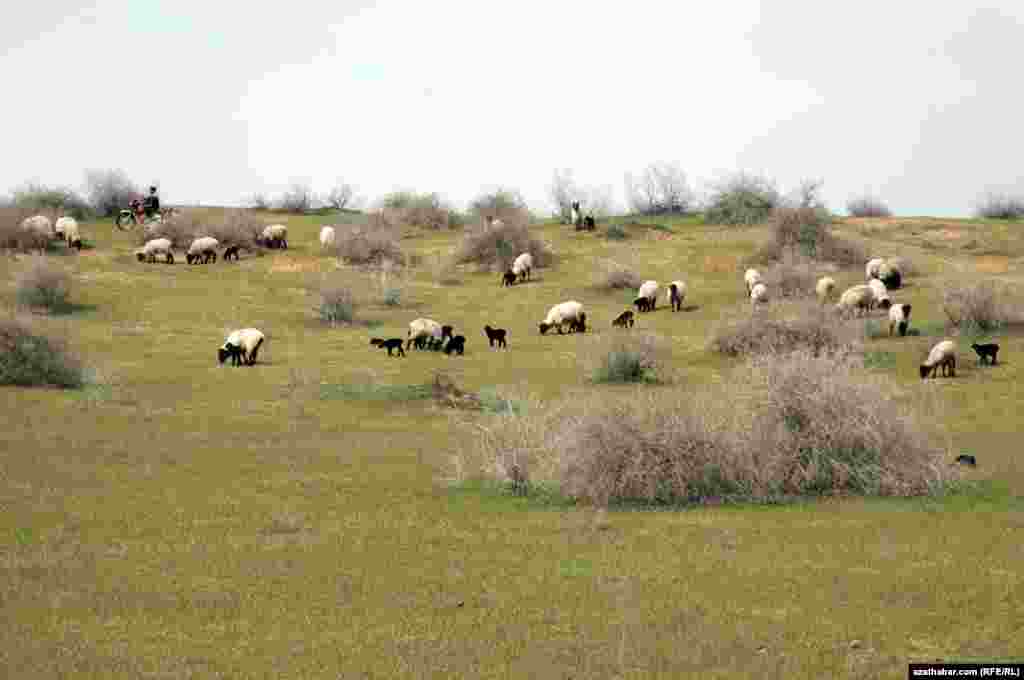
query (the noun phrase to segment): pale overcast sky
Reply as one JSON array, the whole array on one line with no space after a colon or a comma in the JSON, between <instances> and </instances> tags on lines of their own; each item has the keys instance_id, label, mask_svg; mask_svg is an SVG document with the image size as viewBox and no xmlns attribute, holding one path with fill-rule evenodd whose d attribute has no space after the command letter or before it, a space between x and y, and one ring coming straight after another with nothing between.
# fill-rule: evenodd
<instances>
[{"instance_id":1,"label":"pale overcast sky","mask_svg":"<svg viewBox=\"0 0 1024 680\"><path fill-rule=\"evenodd\" d=\"M546 207L546 187L555 168L571 168L581 184L610 185L621 203L624 171L639 171L651 161L679 161L699 191L710 181L739 169L767 174L787 191L804 178L823 178L825 200L838 211L852 193L875 191L898 215L966 215L986 189L1024 193L1021 52L1024 41L1024 2L958 3L862 0L858 3L734 0L707 3L633 2L612 4L522 0L515 2L326 2L244 3L226 0L101 0L83 3L43 0L5 12L0 29L0 79L5 87L0 194L28 180L79 186L87 167L121 167L141 184L158 181L164 201L232 205L260 190L275 194L297 180L325 192L340 176L370 200L396 188L438 192L459 206L492 184L519 188L534 208Z\"/></svg>"}]
</instances>

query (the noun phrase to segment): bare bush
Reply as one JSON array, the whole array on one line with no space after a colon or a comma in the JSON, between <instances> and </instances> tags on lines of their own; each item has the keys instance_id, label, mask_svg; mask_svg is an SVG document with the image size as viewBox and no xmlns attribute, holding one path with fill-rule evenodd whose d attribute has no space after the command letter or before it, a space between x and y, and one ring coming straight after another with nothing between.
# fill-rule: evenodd
<instances>
[{"instance_id":1,"label":"bare bush","mask_svg":"<svg viewBox=\"0 0 1024 680\"><path fill-rule=\"evenodd\" d=\"M11 201L14 206L23 207L36 212L41 212L55 218L62 215L69 215L78 220L88 220L92 215L92 211L87 201L74 190L67 187L49 187L37 183L29 182L13 191Z\"/></svg>"},{"instance_id":2,"label":"bare bush","mask_svg":"<svg viewBox=\"0 0 1024 680\"><path fill-rule=\"evenodd\" d=\"M81 362L70 350L65 339L38 330L32 323L19 320L11 316L0 317L0 385L31 386L54 386L66 388L79 388L86 382Z\"/></svg>"},{"instance_id":3,"label":"bare bush","mask_svg":"<svg viewBox=\"0 0 1024 680\"><path fill-rule=\"evenodd\" d=\"M329 190L324 199L326 204L331 208L335 210L342 210L346 208L352 200L354 195L354 188L351 184L340 182Z\"/></svg>"},{"instance_id":4,"label":"bare bush","mask_svg":"<svg viewBox=\"0 0 1024 680\"><path fill-rule=\"evenodd\" d=\"M528 213L526 201L518 190L506 187L499 186L492 190L483 192L471 201L469 205L469 215L477 220L498 219L503 219L503 215L510 214Z\"/></svg>"},{"instance_id":5,"label":"bare bush","mask_svg":"<svg viewBox=\"0 0 1024 680\"><path fill-rule=\"evenodd\" d=\"M626 195L630 208L633 212L646 215L665 214L685 214L691 212L696 197L690 187L685 173L679 164L674 162L657 162L649 165L634 182L631 173L626 174Z\"/></svg>"},{"instance_id":6,"label":"bare bush","mask_svg":"<svg viewBox=\"0 0 1024 680\"><path fill-rule=\"evenodd\" d=\"M18 303L28 307L60 313L68 308L68 299L71 291L72 281L70 274L64 269L41 256L34 256L16 278L16 298Z\"/></svg>"},{"instance_id":7,"label":"bare bush","mask_svg":"<svg viewBox=\"0 0 1024 680\"><path fill-rule=\"evenodd\" d=\"M754 314L742 313L739 319L722 324L714 331L710 346L712 350L728 356L778 355L800 351L808 352L815 356L856 352L860 349L858 334L852 326L843 323L832 310L813 303L796 302L792 303L775 303L768 309Z\"/></svg>"},{"instance_id":8,"label":"bare bush","mask_svg":"<svg viewBox=\"0 0 1024 680\"><path fill-rule=\"evenodd\" d=\"M336 235L335 246L336 255L351 264L379 264L385 260L400 263L406 262L401 248L399 234L397 228L382 221L379 215L371 219L370 224L365 226L348 224L334 225Z\"/></svg>"},{"instance_id":9,"label":"bare bush","mask_svg":"<svg viewBox=\"0 0 1024 680\"><path fill-rule=\"evenodd\" d=\"M643 279L629 266L613 261L607 261L604 266L604 274L596 283L596 287L614 290L626 289L637 290L643 282Z\"/></svg>"},{"instance_id":10,"label":"bare bush","mask_svg":"<svg viewBox=\"0 0 1024 680\"><path fill-rule=\"evenodd\" d=\"M303 214L312 208L314 203L315 197L311 188L308 184L300 183L294 183L291 187L282 194L278 202L279 209L286 212L298 214Z\"/></svg>"},{"instance_id":11,"label":"bare bush","mask_svg":"<svg viewBox=\"0 0 1024 680\"><path fill-rule=\"evenodd\" d=\"M783 201L783 205L793 208L804 209L813 209L821 211L827 215L828 213L821 195L824 182L820 179L804 179L798 185Z\"/></svg>"},{"instance_id":12,"label":"bare bush","mask_svg":"<svg viewBox=\"0 0 1024 680\"><path fill-rule=\"evenodd\" d=\"M949 284L945 286L943 296L943 309L947 317L949 326L965 332L975 332L988 333L996 331L1009 325L1024 322L1024 306L1019 295L1009 287L995 281L987 280L973 283Z\"/></svg>"},{"instance_id":13,"label":"bare bush","mask_svg":"<svg viewBox=\"0 0 1024 680\"><path fill-rule=\"evenodd\" d=\"M1024 218L1024 195L1013 195L990 192L981 197L978 201L975 210L976 217L988 219L999 219L1014 220Z\"/></svg>"},{"instance_id":14,"label":"bare bush","mask_svg":"<svg viewBox=\"0 0 1024 680\"><path fill-rule=\"evenodd\" d=\"M396 226L425 228L433 230L452 229L463 226L464 221L461 216L443 201L438 193L419 194L409 191L398 191L385 195L380 202L380 213L388 223Z\"/></svg>"},{"instance_id":15,"label":"bare bush","mask_svg":"<svg viewBox=\"0 0 1024 680\"><path fill-rule=\"evenodd\" d=\"M106 170L88 170L85 177L87 198L96 214L106 217L115 215L122 209L127 207L132 199L142 194L141 190L127 175L123 170L115 169Z\"/></svg>"},{"instance_id":16,"label":"bare bush","mask_svg":"<svg viewBox=\"0 0 1024 680\"><path fill-rule=\"evenodd\" d=\"M636 500L659 503L702 502L716 500L774 501L789 497L843 494L903 496L925 494L949 478L941 454L919 426L917 414L892 401L892 389L879 377L860 374L858 363L848 358L795 355L745 364L725 380L694 393L692 387L662 389L655 393L638 390L631 394L592 392L572 395L564 401L529 409L525 415L507 412L490 419L479 431L476 448L460 456L463 476L492 475L504 480L556 481L566 495L603 506L617 501Z\"/></svg>"},{"instance_id":17,"label":"bare bush","mask_svg":"<svg viewBox=\"0 0 1024 680\"><path fill-rule=\"evenodd\" d=\"M777 262L786 257L799 256L823 262L832 262L840 266L856 266L867 260L867 254L860 246L835 236L831 230L832 219L823 209L815 208L778 207L772 210L770 221L771 235L770 241L746 262Z\"/></svg>"},{"instance_id":18,"label":"bare bush","mask_svg":"<svg viewBox=\"0 0 1024 680\"><path fill-rule=\"evenodd\" d=\"M239 246L251 251L256 248L256 241L268 223L258 217L253 210L239 209L233 209L228 211L219 219L205 225L200 225L194 230L201 231L203 236L210 236L218 240L221 246ZM178 215L170 219L177 220Z\"/></svg>"},{"instance_id":19,"label":"bare bush","mask_svg":"<svg viewBox=\"0 0 1024 680\"><path fill-rule=\"evenodd\" d=\"M864 218L888 218L892 217L892 213L885 203L879 198L869 195L863 195L850 199L846 204L847 211L851 217Z\"/></svg>"},{"instance_id":20,"label":"bare bush","mask_svg":"<svg viewBox=\"0 0 1024 680\"><path fill-rule=\"evenodd\" d=\"M271 207L271 203L265 192L256 192L248 199L248 204L252 210L261 211L268 211Z\"/></svg>"},{"instance_id":21,"label":"bare bush","mask_svg":"<svg viewBox=\"0 0 1024 680\"><path fill-rule=\"evenodd\" d=\"M186 249L195 238L208 235L209 226L198 213L191 211L177 212L173 217L157 221L147 223L143 229L137 231L137 242L141 245L152 239L161 238L166 238L170 240L173 248Z\"/></svg>"},{"instance_id":22,"label":"bare bush","mask_svg":"<svg viewBox=\"0 0 1024 680\"><path fill-rule=\"evenodd\" d=\"M705 208L705 219L708 223L732 225L751 225L766 221L774 209L782 204L782 198L774 182L766 177L741 172L714 185Z\"/></svg>"},{"instance_id":23,"label":"bare bush","mask_svg":"<svg viewBox=\"0 0 1024 680\"><path fill-rule=\"evenodd\" d=\"M775 298L803 298L816 296L816 285L818 278L816 265L812 260L790 253L783 256L780 261L764 272L763 280Z\"/></svg>"},{"instance_id":24,"label":"bare bush","mask_svg":"<svg viewBox=\"0 0 1024 680\"><path fill-rule=\"evenodd\" d=\"M457 264L474 263L499 271L506 271L518 255L528 252L532 255L534 268L549 266L553 260L553 254L544 241L531 235L527 223L525 214L521 213L517 215L506 215L501 226L493 227L479 226L467 229L453 256L453 262Z\"/></svg>"},{"instance_id":25,"label":"bare bush","mask_svg":"<svg viewBox=\"0 0 1024 680\"><path fill-rule=\"evenodd\" d=\"M348 285L347 281L336 275L326 277L322 280L319 290L319 304L317 308L318 315L321 320L329 324L352 323L356 318L357 303L355 295Z\"/></svg>"}]
</instances>

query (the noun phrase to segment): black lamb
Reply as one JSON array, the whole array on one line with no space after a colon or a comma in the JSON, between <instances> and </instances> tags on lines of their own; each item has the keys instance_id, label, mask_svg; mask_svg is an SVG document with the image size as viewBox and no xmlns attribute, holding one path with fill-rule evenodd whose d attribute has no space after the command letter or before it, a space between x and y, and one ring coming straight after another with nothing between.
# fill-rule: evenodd
<instances>
[{"instance_id":1,"label":"black lamb","mask_svg":"<svg viewBox=\"0 0 1024 680\"><path fill-rule=\"evenodd\" d=\"M405 352L403 348L404 341L400 338L393 338L385 340L380 338L373 338L369 341L371 345L379 347L388 351L388 356L392 356L392 352L395 348L399 351L397 356L405 356Z\"/></svg>"},{"instance_id":2,"label":"black lamb","mask_svg":"<svg viewBox=\"0 0 1024 680\"><path fill-rule=\"evenodd\" d=\"M496 342L499 348L507 347L506 338L508 332L504 329L496 329L486 325L484 328L485 333L489 341L489 346L494 347Z\"/></svg>"},{"instance_id":3,"label":"black lamb","mask_svg":"<svg viewBox=\"0 0 1024 680\"><path fill-rule=\"evenodd\" d=\"M464 354L465 337L461 335L457 335L453 337L450 337L448 342L443 351L445 354L449 355L454 351L460 356Z\"/></svg>"},{"instance_id":4,"label":"black lamb","mask_svg":"<svg viewBox=\"0 0 1024 680\"><path fill-rule=\"evenodd\" d=\"M997 356L1000 346L994 343L982 344L973 343L971 346L973 350L977 353L979 360L982 364L986 363L987 358L989 363L994 366L997 362Z\"/></svg>"}]
</instances>

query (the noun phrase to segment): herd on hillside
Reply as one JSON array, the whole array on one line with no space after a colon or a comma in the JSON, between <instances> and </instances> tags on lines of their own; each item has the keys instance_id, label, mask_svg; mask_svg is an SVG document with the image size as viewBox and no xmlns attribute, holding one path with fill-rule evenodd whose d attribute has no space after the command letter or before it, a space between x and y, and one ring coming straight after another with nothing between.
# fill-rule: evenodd
<instances>
[{"instance_id":1,"label":"herd on hillside","mask_svg":"<svg viewBox=\"0 0 1024 680\"><path fill-rule=\"evenodd\" d=\"M864 315L877 308L888 312L890 337L897 329L901 337L907 334L912 305L892 302L889 291L901 288L904 275L896 262L874 257L865 266L866 283L852 286L839 296L835 308L841 315ZM427 318L419 318L410 322L406 338L371 338L370 344L402 358L410 348L442 350L447 354L464 355L466 337L454 334L454 328ZM223 365L229 358L233 365L253 365L266 337L259 329L246 328L232 331L218 349L218 360ZM43 240L59 238L71 248L82 250L82 237L77 221L67 215L53 222L43 214L24 219L20 228ZM554 328L559 333L586 333L587 317L581 302L570 300L552 306L537 328L542 336ZM957 347L954 341L946 338L935 345L919 368L920 378L936 377L940 368L944 376L955 377ZM658 281L649 280L642 283L633 302L637 313L627 309L611 321L612 327L633 328L637 314L655 311L660 288ZM219 241L209 236L194 239L185 253L188 264L216 263ZM172 242L165 237L148 240L135 254L139 262L155 263L160 256L165 263L173 263ZM757 269L748 269L743 276L753 310L769 302L771 292ZM501 287L512 286L530 279L533 266L533 256L527 252L519 255L501 278ZM287 249L287 227L280 224L266 226L255 241L264 247ZM687 292L686 282L676 279L667 286L667 301L673 311L680 311ZM823 304L835 297L836 281L827 275L817 281L815 292ZM507 348L508 330L486 325L484 331L491 348ZM971 344L981 363L996 364L999 344ZM572 203L572 220L578 229L593 229L593 217L580 215L579 202ZM334 245L337 235L332 227L324 226L318 236L324 248ZM222 261L238 260L238 245L231 245L223 250ZM488 226L501 227L501 221L488 219Z\"/></svg>"}]
</instances>

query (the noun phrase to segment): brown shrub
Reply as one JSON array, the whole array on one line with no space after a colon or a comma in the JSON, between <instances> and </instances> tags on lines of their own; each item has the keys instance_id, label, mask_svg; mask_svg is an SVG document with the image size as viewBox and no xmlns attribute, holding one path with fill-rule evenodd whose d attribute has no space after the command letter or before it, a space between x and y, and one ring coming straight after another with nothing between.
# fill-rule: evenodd
<instances>
[{"instance_id":1,"label":"brown shrub","mask_svg":"<svg viewBox=\"0 0 1024 680\"><path fill-rule=\"evenodd\" d=\"M399 191L386 195L381 201L379 215L390 225L396 227L424 228L434 230L462 227L463 221L456 211L452 209L435 193L418 194L414 192Z\"/></svg>"},{"instance_id":2,"label":"brown shrub","mask_svg":"<svg viewBox=\"0 0 1024 680\"><path fill-rule=\"evenodd\" d=\"M995 281L988 280L971 283L947 284L943 294L943 309L947 317L949 326L966 332L983 333L993 332L1011 324L1024 322L1024 306L1019 295L1009 287Z\"/></svg>"},{"instance_id":3,"label":"brown shrub","mask_svg":"<svg viewBox=\"0 0 1024 680\"><path fill-rule=\"evenodd\" d=\"M750 313L746 308L742 312L736 310L739 320L726 323L714 332L709 348L728 356L777 355L800 351L810 352L813 356L838 354L859 350L859 337L855 327L842 322L831 308L812 303L783 303L775 302L769 308Z\"/></svg>"},{"instance_id":4,"label":"brown shrub","mask_svg":"<svg viewBox=\"0 0 1024 680\"><path fill-rule=\"evenodd\" d=\"M526 213L510 213L502 218L503 225L498 227L476 226L466 231L453 257L453 262L457 264L475 263L496 271L504 271L508 269L516 257L525 252L532 254L534 268L549 266L553 260L553 253L543 240L530 236Z\"/></svg>"},{"instance_id":5,"label":"brown shrub","mask_svg":"<svg viewBox=\"0 0 1024 680\"><path fill-rule=\"evenodd\" d=\"M793 298L812 297L816 295L815 287L818 279L817 271L819 267L810 259L798 256L792 253L785 253L780 261L765 271L763 279L774 297Z\"/></svg>"},{"instance_id":6,"label":"brown shrub","mask_svg":"<svg viewBox=\"0 0 1024 680\"><path fill-rule=\"evenodd\" d=\"M140 245L144 245L147 241L158 238L168 238L175 249L187 249L193 240L198 237L207 235L208 225L199 214L189 211L177 212L173 217L149 223L137 231L137 240Z\"/></svg>"},{"instance_id":7,"label":"brown shrub","mask_svg":"<svg viewBox=\"0 0 1024 680\"><path fill-rule=\"evenodd\" d=\"M334 249L336 255L351 264L380 264L385 260L397 263L405 263L405 257L402 252L397 229L383 223L377 219L366 226L356 225L334 225L336 237Z\"/></svg>"},{"instance_id":8,"label":"brown shrub","mask_svg":"<svg viewBox=\"0 0 1024 680\"><path fill-rule=\"evenodd\" d=\"M604 273L595 283L595 287L603 289L617 290L622 289L636 290L643 284L643 279L636 273L632 267L618 262L610 261L604 262Z\"/></svg>"},{"instance_id":9,"label":"brown shrub","mask_svg":"<svg viewBox=\"0 0 1024 680\"><path fill-rule=\"evenodd\" d=\"M574 395L550 407L530 408L524 416L505 412L479 428L475 449L459 457L463 477L488 474L510 482L516 474L532 482L557 481L564 494L603 506L618 501L635 500L669 503L721 500L775 501L788 497L830 494L909 495L925 494L946 479L948 466L940 465L940 454L917 425L915 416L893 401L891 389L877 376L862 376L855 361L796 354L743 365L725 380L694 395L692 387L660 389L655 393L640 389L628 395L598 391Z\"/></svg>"},{"instance_id":10,"label":"brown shrub","mask_svg":"<svg viewBox=\"0 0 1024 680\"><path fill-rule=\"evenodd\" d=\"M866 252L858 245L836 237L831 231L831 217L822 208L804 207L777 207L772 211L770 220L771 240L745 263L762 263L779 261L792 254L822 262L832 262L840 266L862 266L867 260Z\"/></svg>"},{"instance_id":11,"label":"brown shrub","mask_svg":"<svg viewBox=\"0 0 1024 680\"><path fill-rule=\"evenodd\" d=\"M221 218L206 225L204 236L210 236L218 240L222 247L236 245L252 251L256 248L256 240L269 223L261 219L254 210L242 209L233 209L226 212Z\"/></svg>"},{"instance_id":12,"label":"brown shrub","mask_svg":"<svg viewBox=\"0 0 1024 680\"><path fill-rule=\"evenodd\" d=\"M56 312L67 310L72 281L70 274L63 268L54 264L44 257L36 255L16 277L16 298L19 303L28 307Z\"/></svg>"}]
</instances>

